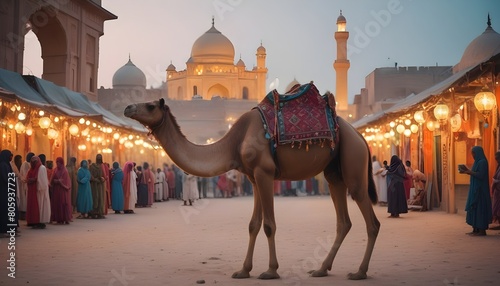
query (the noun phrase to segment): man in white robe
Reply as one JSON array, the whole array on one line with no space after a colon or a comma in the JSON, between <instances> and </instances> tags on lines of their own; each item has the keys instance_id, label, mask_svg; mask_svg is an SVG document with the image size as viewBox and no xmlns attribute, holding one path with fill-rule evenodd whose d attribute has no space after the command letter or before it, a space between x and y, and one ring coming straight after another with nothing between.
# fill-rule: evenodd
<instances>
[{"instance_id":1,"label":"man in white robe","mask_svg":"<svg viewBox=\"0 0 500 286\"><path fill-rule=\"evenodd\" d=\"M163 198L165 179L165 175L163 171L159 168L157 168L156 178L155 183L155 201L159 202L163 201L164 198Z\"/></svg>"},{"instance_id":2,"label":"man in white robe","mask_svg":"<svg viewBox=\"0 0 500 286\"><path fill-rule=\"evenodd\" d=\"M189 201L189 205L193 205L192 204L198 197L198 190L197 177L193 175L189 174L186 173L183 180L183 186L182 191L183 189L183 195L184 205L186 205Z\"/></svg>"},{"instance_id":3,"label":"man in white robe","mask_svg":"<svg viewBox=\"0 0 500 286\"><path fill-rule=\"evenodd\" d=\"M42 165L38 169L37 188L37 195L40 213L40 223L43 225L50 222L51 214L51 210L49 190L49 182L46 167Z\"/></svg>"},{"instance_id":4,"label":"man in white robe","mask_svg":"<svg viewBox=\"0 0 500 286\"><path fill-rule=\"evenodd\" d=\"M20 213L20 217L21 219L25 219L25 217L27 209L27 197L28 187L26 178L29 170L31 166L30 163L31 159L34 155L35 154L31 152L29 153L28 153L26 157L26 161L23 162L20 169L20 178L21 184L20 182L19 197L19 203L18 208Z\"/></svg>"},{"instance_id":5,"label":"man in white robe","mask_svg":"<svg viewBox=\"0 0 500 286\"><path fill-rule=\"evenodd\" d=\"M379 203L383 204L387 203L387 185L386 176L387 172L386 168L382 166L375 156L373 156L372 159L372 171L374 180L377 190Z\"/></svg>"}]
</instances>

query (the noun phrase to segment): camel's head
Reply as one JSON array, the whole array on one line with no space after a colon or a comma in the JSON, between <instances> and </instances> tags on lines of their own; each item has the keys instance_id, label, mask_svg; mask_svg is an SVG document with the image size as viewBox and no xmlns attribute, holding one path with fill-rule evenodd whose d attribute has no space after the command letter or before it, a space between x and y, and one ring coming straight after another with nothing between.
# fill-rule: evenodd
<instances>
[{"instance_id":1,"label":"camel's head","mask_svg":"<svg viewBox=\"0 0 500 286\"><path fill-rule=\"evenodd\" d=\"M160 124L163 120L164 114L169 108L165 105L165 101L163 98L158 101L154 101L150 102L134 104L129 105L125 108L124 113L125 116L130 118L136 120L142 124L152 129Z\"/></svg>"}]
</instances>

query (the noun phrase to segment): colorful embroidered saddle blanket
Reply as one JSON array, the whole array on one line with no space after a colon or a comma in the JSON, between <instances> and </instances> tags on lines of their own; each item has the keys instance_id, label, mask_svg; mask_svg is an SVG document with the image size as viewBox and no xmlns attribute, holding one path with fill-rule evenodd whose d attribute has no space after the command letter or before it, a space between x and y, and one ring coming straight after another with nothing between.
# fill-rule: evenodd
<instances>
[{"instance_id":1,"label":"colorful embroidered saddle blanket","mask_svg":"<svg viewBox=\"0 0 500 286\"><path fill-rule=\"evenodd\" d=\"M269 92L265 98L256 107L260 112L263 123L266 133L266 137L270 142L273 155L278 145L291 144L292 148L300 148L304 147L307 151L310 145L314 144L327 145L333 150L338 140L338 127L334 96L330 93L321 96L313 82L302 85L297 84L289 91L284 94L280 94L275 90Z\"/></svg>"}]
</instances>

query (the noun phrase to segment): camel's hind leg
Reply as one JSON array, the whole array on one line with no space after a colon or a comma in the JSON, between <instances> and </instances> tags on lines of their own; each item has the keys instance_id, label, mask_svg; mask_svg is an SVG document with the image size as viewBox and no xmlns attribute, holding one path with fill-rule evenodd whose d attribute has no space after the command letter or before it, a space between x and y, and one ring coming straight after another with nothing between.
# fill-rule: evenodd
<instances>
[{"instance_id":1,"label":"camel's hind leg","mask_svg":"<svg viewBox=\"0 0 500 286\"><path fill-rule=\"evenodd\" d=\"M349 273L348 278L352 280L358 280L367 278L367 273L369 264L374 247L376 239L378 235L380 227L380 223L376 217L373 209L372 204L367 194L359 199L355 198L356 202L360 209L366 223L368 238L367 246L365 252L362 262L357 273Z\"/></svg>"},{"instance_id":2,"label":"camel's hind leg","mask_svg":"<svg viewBox=\"0 0 500 286\"><path fill-rule=\"evenodd\" d=\"M349 217L347 205L347 188L338 173L330 172L325 171L325 177L329 184L330 194L335 207L337 219L337 224L336 237L333 245L327 256L318 270L308 272L314 277L328 276L328 270L331 270L334 259L343 241L350 229L352 224Z\"/></svg>"}]
</instances>

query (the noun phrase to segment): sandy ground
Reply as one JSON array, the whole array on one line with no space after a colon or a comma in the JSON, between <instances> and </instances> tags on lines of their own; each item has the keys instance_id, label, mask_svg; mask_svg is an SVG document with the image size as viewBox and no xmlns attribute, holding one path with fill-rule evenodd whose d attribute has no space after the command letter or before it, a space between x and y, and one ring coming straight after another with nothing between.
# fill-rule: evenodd
<instances>
[{"instance_id":1,"label":"sandy ground","mask_svg":"<svg viewBox=\"0 0 500 286\"><path fill-rule=\"evenodd\" d=\"M248 242L247 230L253 204L252 197L240 197L228 199L205 199L197 201L193 207L183 207L179 201L156 203L152 208L138 209L134 215L110 214L103 220L87 220L75 219L71 225L48 225L46 230L31 229L23 225L21 236L15 240L16 279L8 278L6 256L8 239L0 238L0 285L197 285L197 280L204 280L207 285L498 285L500 274L498 263L500 255L500 230L489 230L486 237L471 237L464 234L471 229L465 224L463 216L447 214L439 211L411 212L398 219L387 218L386 207L374 206L382 226L371 261L368 280L350 281L345 278L347 273L357 271L365 249L366 239L365 225L356 204L349 198L349 208L353 225L336 258L329 276L320 278L308 277L307 271L317 268L333 243L335 227L335 212L329 196L308 197L275 197L275 205L278 228L276 237L281 279L266 281L257 279L258 275L267 269L268 261L267 243L263 231L259 234L254 257L254 268L249 279L237 280L231 278L232 273L241 268Z\"/></svg>"}]
</instances>

